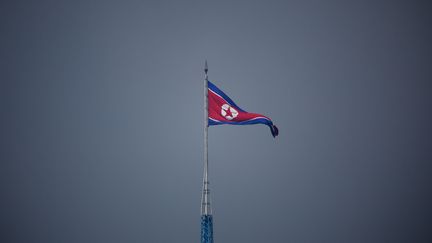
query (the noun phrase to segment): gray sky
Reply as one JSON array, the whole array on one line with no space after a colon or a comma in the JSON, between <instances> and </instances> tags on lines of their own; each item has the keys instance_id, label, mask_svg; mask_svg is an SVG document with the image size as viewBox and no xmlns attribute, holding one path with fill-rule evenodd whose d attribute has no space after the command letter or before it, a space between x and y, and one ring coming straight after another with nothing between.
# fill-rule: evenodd
<instances>
[{"instance_id":1,"label":"gray sky","mask_svg":"<svg viewBox=\"0 0 432 243\"><path fill-rule=\"evenodd\" d=\"M0 242L108 242L198 242L200 226L200 199L203 162L203 62L208 59L210 79L246 110L270 116L280 130L280 137L273 139L266 125L211 127L209 133L210 174L216 242L432 242L432 209L431 86L432 76L432 7L427 1L202 1L1 1L0 9Z\"/></svg>"}]
</instances>

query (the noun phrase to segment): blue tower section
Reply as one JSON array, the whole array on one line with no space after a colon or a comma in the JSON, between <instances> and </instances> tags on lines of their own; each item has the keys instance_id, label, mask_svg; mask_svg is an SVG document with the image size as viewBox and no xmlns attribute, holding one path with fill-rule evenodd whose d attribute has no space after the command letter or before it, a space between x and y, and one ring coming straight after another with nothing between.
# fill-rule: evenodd
<instances>
[{"instance_id":1,"label":"blue tower section","mask_svg":"<svg viewBox=\"0 0 432 243\"><path fill-rule=\"evenodd\" d=\"M213 219L212 215L202 215L201 218L201 243L214 243L213 238Z\"/></svg>"}]
</instances>

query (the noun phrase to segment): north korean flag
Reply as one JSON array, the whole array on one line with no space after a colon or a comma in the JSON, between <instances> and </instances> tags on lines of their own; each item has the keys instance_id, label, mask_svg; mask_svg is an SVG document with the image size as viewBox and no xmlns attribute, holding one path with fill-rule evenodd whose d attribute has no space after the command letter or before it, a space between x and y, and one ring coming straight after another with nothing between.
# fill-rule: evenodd
<instances>
[{"instance_id":1,"label":"north korean flag","mask_svg":"<svg viewBox=\"0 0 432 243\"><path fill-rule=\"evenodd\" d=\"M254 113L250 113L245 111L239 107L222 91L209 81L208 81L208 122L209 126L214 125L228 124L233 125L240 125L263 124L268 125L274 138L278 135L278 128L274 125L270 118L260 114Z\"/></svg>"}]
</instances>

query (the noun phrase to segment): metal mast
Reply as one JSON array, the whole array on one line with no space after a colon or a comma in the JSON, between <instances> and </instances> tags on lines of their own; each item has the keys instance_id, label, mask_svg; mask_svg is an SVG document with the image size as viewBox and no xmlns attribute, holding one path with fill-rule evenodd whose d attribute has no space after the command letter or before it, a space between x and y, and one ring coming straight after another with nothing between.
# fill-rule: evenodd
<instances>
[{"instance_id":1,"label":"metal mast","mask_svg":"<svg viewBox=\"0 0 432 243\"><path fill-rule=\"evenodd\" d=\"M201 243L213 243L213 222L211 206L210 201L210 195L208 175L208 74L207 76L208 68L207 61L205 61L205 69L204 67L205 74L204 97L204 166L203 183L203 187L201 203Z\"/></svg>"}]
</instances>

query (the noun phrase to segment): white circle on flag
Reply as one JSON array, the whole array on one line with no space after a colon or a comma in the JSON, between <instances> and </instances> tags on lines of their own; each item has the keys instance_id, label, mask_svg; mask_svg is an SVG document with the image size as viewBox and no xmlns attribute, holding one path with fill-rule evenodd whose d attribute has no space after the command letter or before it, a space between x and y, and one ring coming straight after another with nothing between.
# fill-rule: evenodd
<instances>
[{"instance_id":1,"label":"white circle on flag","mask_svg":"<svg viewBox=\"0 0 432 243\"><path fill-rule=\"evenodd\" d=\"M238 116L238 111L229 105L227 104L223 104L221 108L221 115L227 119L227 120L231 120Z\"/></svg>"}]
</instances>

